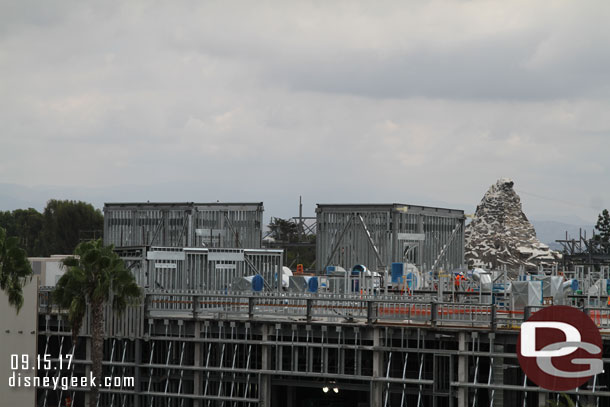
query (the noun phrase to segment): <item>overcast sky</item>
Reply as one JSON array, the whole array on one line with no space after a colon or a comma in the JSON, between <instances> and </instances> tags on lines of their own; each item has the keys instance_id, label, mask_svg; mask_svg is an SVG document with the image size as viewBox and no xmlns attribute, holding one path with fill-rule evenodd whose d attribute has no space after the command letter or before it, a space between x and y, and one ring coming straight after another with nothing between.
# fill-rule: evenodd
<instances>
[{"instance_id":1,"label":"overcast sky","mask_svg":"<svg viewBox=\"0 0 610 407\"><path fill-rule=\"evenodd\" d=\"M191 201L265 201L266 215L295 216L300 194L310 215L316 202L395 202L452 206L472 210L492 183L501 177L512 177L529 217L552 219L578 217L593 223L601 209L610 205L610 1L597 1L274 1L125 1L0 1L0 182L47 191L51 198L78 198L97 202L134 200ZM2 194L10 197L13 186L4 185Z\"/></svg>"}]
</instances>

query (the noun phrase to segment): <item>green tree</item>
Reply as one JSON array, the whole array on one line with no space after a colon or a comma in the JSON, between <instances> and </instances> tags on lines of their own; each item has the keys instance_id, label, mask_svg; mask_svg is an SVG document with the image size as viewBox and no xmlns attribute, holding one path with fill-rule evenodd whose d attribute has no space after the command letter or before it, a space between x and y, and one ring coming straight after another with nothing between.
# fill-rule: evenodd
<instances>
[{"instance_id":1,"label":"green tree","mask_svg":"<svg viewBox=\"0 0 610 407\"><path fill-rule=\"evenodd\" d=\"M15 222L15 236L17 236L28 255L34 257L43 255L43 251L41 243L41 235L43 224L43 215L33 208L26 209L18 209L12 212Z\"/></svg>"},{"instance_id":2,"label":"green tree","mask_svg":"<svg viewBox=\"0 0 610 407\"><path fill-rule=\"evenodd\" d=\"M595 235L595 239L599 241L606 242L610 242L610 214L608 210L604 209L602 213L598 217L597 223L595 227L600 233Z\"/></svg>"},{"instance_id":3,"label":"green tree","mask_svg":"<svg viewBox=\"0 0 610 407\"><path fill-rule=\"evenodd\" d=\"M289 220L284 219L280 218L273 218L268 226L270 232L270 236L276 240L276 242L290 243L298 241L298 228L297 224Z\"/></svg>"},{"instance_id":4,"label":"green tree","mask_svg":"<svg viewBox=\"0 0 610 407\"><path fill-rule=\"evenodd\" d=\"M14 307L19 311L23 305L23 287L32 274L32 270L25 251L18 244L18 239L15 237L8 237L5 229L0 227L0 289L7 294L9 304Z\"/></svg>"},{"instance_id":5,"label":"green tree","mask_svg":"<svg viewBox=\"0 0 610 407\"><path fill-rule=\"evenodd\" d=\"M17 234L15 222L15 218L12 211L0 211L0 227L4 228L6 232L7 236L16 236Z\"/></svg>"},{"instance_id":6,"label":"green tree","mask_svg":"<svg viewBox=\"0 0 610 407\"><path fill-rule=\"evenodd\" d=\"M12 211L0 211L0 227L5 228L7 235L17 237L20 244L26 251L29 256L43 256L43 251L41 245L41 235L43 220L43 216L39 212L32 208L26 209L19 209Z\"/></svg>"},{"instance_id":7,"label":"green tree","mask_svg":"<svg viewBox=\"0 0 610 407\"><path fill-rule=\"evenodd\" d=\"M81 240L81 235L83 231L99 230L103 230L103 214L88 203L80 201L60 200L49 200L43 214L43 223L42 238L44 242L44 255L72 253Z\"/></svg>"},{"instance_id":8,"label":"green tree","mask_svg":"<svg viewBox=\"0 0 610 407\"><path fill-rule=\"evenodd\" d=\"M104 305L109 303L117 312L122 312L130 301L134 301L140 297L141 291L130 271L125 268L123 261L113 250L113 246L104 246L100 238L99 240L80 243L75 249L73 257L65 259L62 264L68 269L58 282L52 296L54 302L64 309L68 311L68 319L72 327L73 344L76 345L77 338L87 309L87 303L91 306L92 350L92 373L98 380L102 380ZM99 396L99 387L91 388L90 407L95 407Z\"/></svg>"},{"instance_id":9,"label":"green tree","mask_svg":"<svg viewBox=\"0 0 610 407\"><path fill-rule=\"evenodd\" d=\"M293 268L298 264L303 264L306 270L314 267L315 261L315 235L299 234L299 225L293 221L280 218L273 218L268 226L270 233L268 235L276 240L274 246L283 248L285 252L285 265L289 267Z\"/></svg>"}]
</instances>

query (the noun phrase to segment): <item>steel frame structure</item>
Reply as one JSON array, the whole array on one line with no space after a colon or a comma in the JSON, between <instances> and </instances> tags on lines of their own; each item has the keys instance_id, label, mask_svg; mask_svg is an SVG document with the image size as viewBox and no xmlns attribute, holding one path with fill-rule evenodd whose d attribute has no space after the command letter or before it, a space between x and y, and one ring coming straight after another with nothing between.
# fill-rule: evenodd
<instances>
[{"instance_id":1,"label":"steel frame structure","mask_svg":"<svg viewBox=\"0 0 610 407\"><path fill-rule=\"evenodd\" d=\"M428 270L460 268L464 263L464 212L459 210L427 207L393 203L395 204L318 204L316 209L317 219L317 235L316 258L323 271L327 265L341 266L349 271L355 264L362 264L375 271L388 270L392 262L408 262Z\"/></svg>"},{"instance_id":2,"label":"steel frame structure","mask_svg":"<svg viewBox=\"0 0 610 407\"><path fill-rule=\"evenodd\" d=\"M171 290L230 291L232 282L237 278L259 274L264 278L266 289L277 289L278 276L282 271L283 250L273 249L198 248L152 247L131 247L117 249L118 254L125 262L134 275L138 284L146 289L155 290Z\"/></svg>"},{"instance_id":3,"label":"steel frame structure","mask_svg":"<svg viewBox=\"0 0 610 407\"><path fill-rule=\"evenodd\" d=\"M263 205L262 203L105 203L104 208L104 244L112 244L116 247L145 246L190 247L224 247L261 248Z\"/></svg>"},{"instance_id":4,"label":"steel frame structure","mask_svg":"<svg viewBox=\"0 0 610 407\"><path fill-rule=\"evenodd\" d=\"M101 406L296 406L295 397L272 392L273 386L305 386L318 393L325 384L333 383L342 391L352 390L366 392L369 406L542 406L556 396L529 383L519 367L515 351L519 324L541 307L530 307L522 311L504 312L493 304L488 305L410 301L395 295L343 295L287 295L275 292L259 294L229 294L198 292L147 293L141 304L132 306L121 317L106 309L104 375L108 377L135 377L135 388L102 389ZM90 334L87 322L76 350L71 342L69 329L61 313L48 304L45 291L40 294L40 351L52 354L54 366L58 365L58 355L75 354L72 370L57 370L56 376L86 376L90 365ZM610 406L609 373L595 376L586 386L570 393L582 403L586 399L598 406ZM610 363L610 308L586 309L600 328L604 343L604 364ZM39 405L46 406L69 393L76 404L84 402L85 392L80 388L65 391L39 388Z\"/></svg>"},{"instance_id":5,"label":"steel frame structure","mask_svg":"<svg viewBox=\"0 0 610 407\"><path fill-rule=\"evenodd\" d=\"M144 298L119 315L106 308L103 376L112 378L133 377L136 385L101 389L100 407L297 406L296 387L303 387L324 398L323 387L335 386L340 391L363 395L362 406L462 407L543 406L560 396L537 387L526 378L517 362L516 345L520 324L545 305L512 309L506 271L497 274L492 284L501 290L486 292L472 280L456 287L454 274L440 271L463 266L464 215L462 211L404 205L317 205L317 265L338 265L348 269L360 263L373 270L387 270L392 261L418 264L425 282L424 289L412 290L377 283L367 275L317 276L327 280L329 289L311 293L285 292L282 288L282 251L247 247L251 243L260 245L262 204L213 204L206 216L198 216L202 204L106 204L105 234L145 290ZM91 315L88 311L78 343L73 345L65 314L49 303L49 290L39 291L39 353L51 354L54 370L40 371L39 376L84 377L91 372ZM610 312L601 289L588 294L610 277L609 268L596 272L579 268L562 273L567 278L575 278L587 294L566 297L567 304L582 308L598 326L602 335L604 364L610 363ZM599 374L570 395L576 403L591 402L597 406L610 406L610 373ZM38 406L57 406L68 393L76 406L85 404L88 388L57 389L38 387ZM230 281L252 274L260 274L266 283L262 292L233 290ZM236 219L227 212L232 205L241 205ZM58 362L73 354L72 368ZM218 231L218 244L238 248L214 247Z\"/></svg>"}]
</instances>

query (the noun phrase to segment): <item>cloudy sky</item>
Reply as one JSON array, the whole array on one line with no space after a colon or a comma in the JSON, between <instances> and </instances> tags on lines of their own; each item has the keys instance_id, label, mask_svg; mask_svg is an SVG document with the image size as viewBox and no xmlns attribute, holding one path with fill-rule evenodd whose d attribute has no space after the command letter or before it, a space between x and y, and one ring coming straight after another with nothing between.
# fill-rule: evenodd
<instances>
[{"instance_id":1,"label":"cloudy sky","mask_svg":"<svg viewBox=\"0 0 610 407\"><path fill-rule=\"evenodd\" d=\"M153 1L96 1L0 1L0 182L1 210L20 204L40 205L40 197L92 200L98 207L105 201L147 200L174 201L264 201L267 215L295 216L300 194L310 215L316 202L397 202L451 206L472 210L488 187L500 177L513 177L528 216L541 219L579 218L592 223L601 209L610 205L610 1L597 1L292 1Z\"/></svg>"}]
</instances>

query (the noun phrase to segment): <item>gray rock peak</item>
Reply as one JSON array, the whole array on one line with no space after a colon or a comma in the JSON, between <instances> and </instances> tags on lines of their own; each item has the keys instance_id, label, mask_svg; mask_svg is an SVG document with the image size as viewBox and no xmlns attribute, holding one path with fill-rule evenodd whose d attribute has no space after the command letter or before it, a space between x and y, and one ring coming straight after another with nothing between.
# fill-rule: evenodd
<instances>
[{"instance_id":1,"label":"gray rock peak","mask_svg":"<svg viewBox=\"0 0 610 407\"><path fill-rule=\"evenodd\" d=\"M466 228L465 234L466 242L466 261L470 266L489 268L499 268L505 265L509 269L517 270L521 265L530 270L536 268L540 265L548 265L557 261L561 256L557 253L552 251L537 239L534 227L530 223L522 210L520 198L513 189L514 183L511 179L502 178L489 188L477 208L473 219Z\"/></svg>"}]
</instances>

